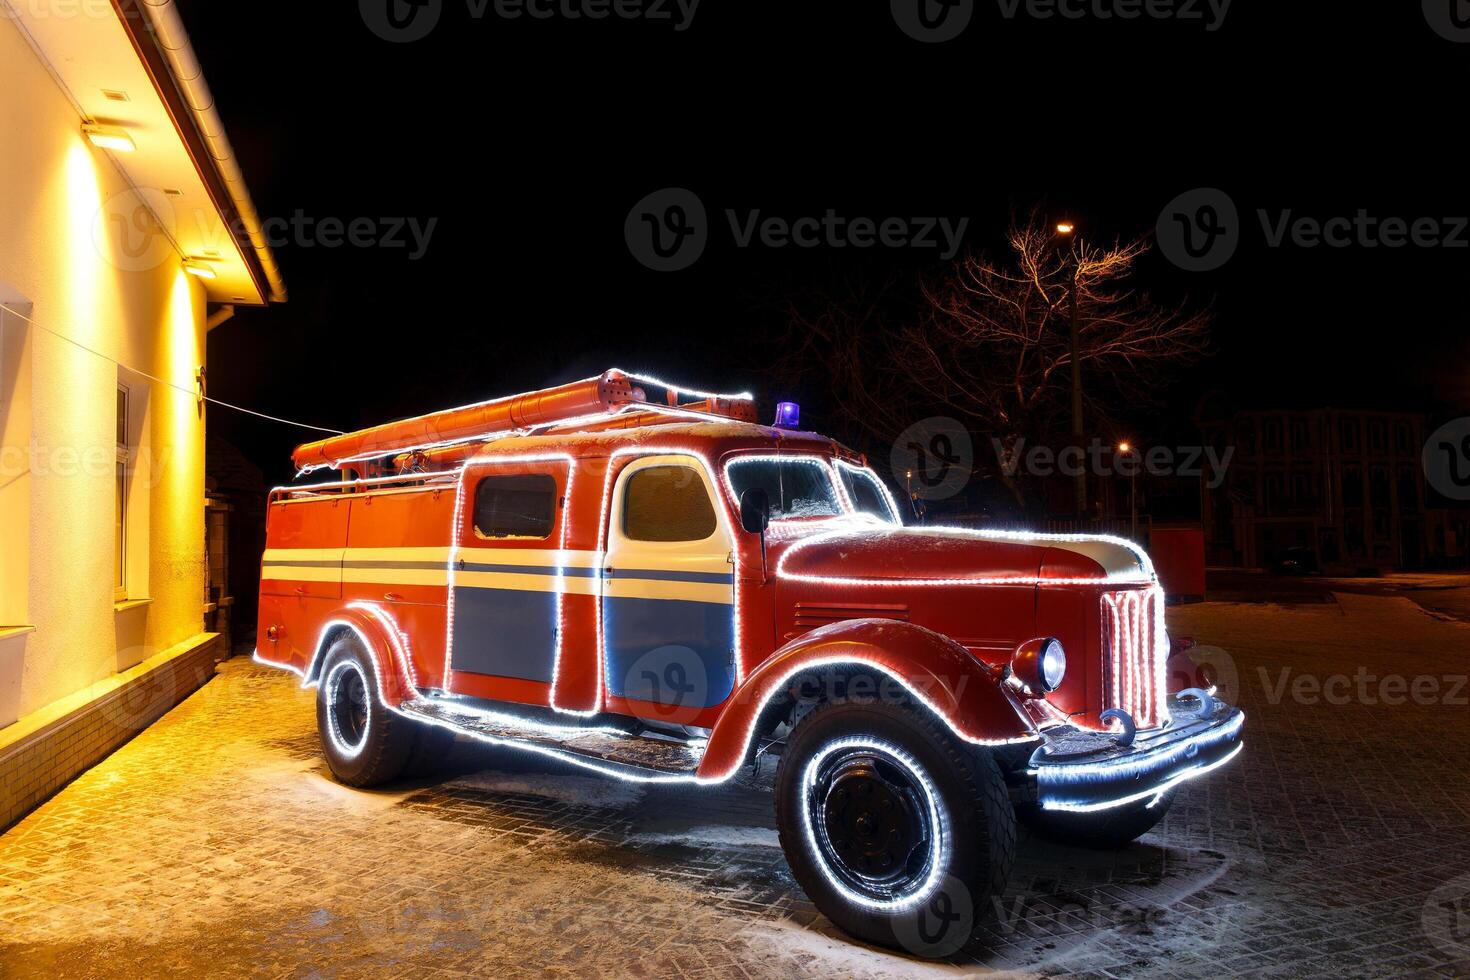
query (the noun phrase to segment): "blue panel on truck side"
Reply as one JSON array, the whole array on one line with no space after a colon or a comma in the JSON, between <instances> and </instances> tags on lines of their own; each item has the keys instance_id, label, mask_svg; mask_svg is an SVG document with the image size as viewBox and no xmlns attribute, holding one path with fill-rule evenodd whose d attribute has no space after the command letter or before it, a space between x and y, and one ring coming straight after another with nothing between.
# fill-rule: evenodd
<instances>
[{"instance_id":1,"label":"blue panel on truck side","mask_svg":"<svg viewBox=\"0 0 1470 980\"><path fill-rule=\"evenodd\" d=\"M731 604L665 599L609 597L604 599L604 626L609 691L614 695L658 704L704 708L724 703L734 688L734 633L733 608Z\"/></svg>"},{"instance_id":2,"label":"blue panel on truck side","mask_svg":"<svg viewBox=\"0 0 1470 980\"><path fill-rule=\"evenodd\" d=\"M453 670L546 683L551 683L554 674L558 594L553 591L529 591L458 586L454 590L453 646L451 664Z\"/></svg>"}]
</instances>

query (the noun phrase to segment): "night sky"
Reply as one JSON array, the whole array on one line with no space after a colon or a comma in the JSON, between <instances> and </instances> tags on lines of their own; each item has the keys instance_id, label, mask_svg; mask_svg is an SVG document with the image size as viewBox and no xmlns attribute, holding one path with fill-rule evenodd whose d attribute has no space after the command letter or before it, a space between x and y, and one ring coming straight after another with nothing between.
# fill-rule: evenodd
<instances>
[{"instance_id":1,"label":"night sky","mask_svg":"<svg viewBox=\"0 0 1470 980\"><path fill-rule=\"evenodd\" d=\"M789 297L851 277L911 276L943 265L935 249L735 248L723 212L969 218L966 245L996 252L1010 213L1041 204L1100 240L1151 232L1165 203L1193 187L1223 188L1241 211L1241 246L1221 270L1187 274L1155 253L1142 266L1142 285L1161 296L1215 303L1215 357L1167 385L1162 398L1182 418L1208 389L1257 406L1407 407L1446 417L1470 409L1470 349L1464 312L1470 229L1457 248L1269 248L1256 210L1314 217L1447 218L1468 213L1458 104L1470 47L1439 38L1416 3L1367 12L1323 5L1238 3L1214 32L1199 21L1006 19L1000 0L979 3L966 33L947 44L919 44L898 29L885 2L703 2L686 31L666 21L473 18L466 0L446 0L438 28L418 43L390 44L368 30L358 4L336 0L270 6L182 1L180 5L263 217L438 219L426 249L282 246L276 250L292 299L285 305L243 311L210 336L211 395L266 411L343 429L594 374L614 364L722 390L752 387L768 409L779 396L813 402L813 393L776 390L767 367ZM631 206L649 192L672 185L693 189L711 213L711 244L691 269L654 273L631 257L622 230ZM278 478L289 476L288 450L310 434L211 407L209 424ZM807 427L829 428L809 409Z\"/></svg>"}]
</instances>

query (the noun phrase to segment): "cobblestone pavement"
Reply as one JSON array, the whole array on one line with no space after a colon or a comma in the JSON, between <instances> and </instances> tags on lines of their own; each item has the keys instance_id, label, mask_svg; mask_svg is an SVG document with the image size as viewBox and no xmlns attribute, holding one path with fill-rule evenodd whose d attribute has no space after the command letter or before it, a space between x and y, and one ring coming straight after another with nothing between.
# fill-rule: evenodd
<instances>
[{"instance_id":1,"label":"cobblestone pavement","mask_svg":"<svg viewBox=\"0 0 1470 980\"><path fill-rule=\"evenodd\" d=\"M1104 854L1023 840L1010 889L978 944L949 963L928 964L846 941L799 894L778 848L769 796L770 771L715 790L648 788L601 779L535 756L459 745L451 772L371 793L332 783L318 754L312 698L288 677L241 659L165 718L0 838L0 975L147 977L169 974L305 976L487 975L788 976L954 975L982 970L1109 976L1465 976L1470 974L1470 711L1454 679L1465 675L1470 626L1431 617L1403 597L1340 594L1330 603L1291 606L1212 604L1170 610L1171 628L1229 652L1201 651L1248 713L1246 750L1237 763L1186 790L1157 831L1121 852ZM1388 676L1436 678L1437 694L1400 703Z\"/></svg>"}]
</instances>

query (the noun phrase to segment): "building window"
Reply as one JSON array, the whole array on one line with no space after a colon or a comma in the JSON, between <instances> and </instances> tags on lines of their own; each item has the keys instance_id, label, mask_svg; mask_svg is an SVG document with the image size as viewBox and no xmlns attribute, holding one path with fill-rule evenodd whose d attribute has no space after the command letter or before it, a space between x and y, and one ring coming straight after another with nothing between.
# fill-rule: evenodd
<instances>
[{"instance_id":1,"label":"building window","mask_svg":"<svg viewBox=\"0 0 1470 980\"><path fill-rule=\"evenodd\" d=\"M0 344L0 627L26 625L29 621L29 567L30 461L28 451L31 436L30 373L31 361L27 321L21 317L29 314L29 307L14 299L0 284ZM0 707L0 716L6 716L5 707ZM8 678L0 677L0 687Z\"/></svg>"},{"instance_id":2,"label":"building window","mask_svg":"<svg viewBox=\"0 0 1470 980\"><path fill-rule=\"evenodd\" d=\"M1357 421L1352 419L1343 419L1340 423L1340 447L1345 452L1356 452L1358 448L1358 441L1359 427Z\"/></svg>"},{"instance_id":3,"label":"building window","mask_svg":"<svg viewBox=\"0 0 1470 980\"><path fill-rule=\"evenodd\" d=\"M485 477L476 488L474 515L475 534L484 539L544 539L550 536L555 522L557 488L555 479L547 473Z\"/></svg>"},{"instance_id":4,"label":"building window","mask_svg":"<svg viewBox=\"0 0 1470 980\"><path fill-rule=\"evenodd\" d=\"M714 534L717 528L716 515L703 481L693 468L679 465L649 466L636 471L628 480L624 490L623 511L624 534L629 540L656 542L702 541Z\"/></svg>"},{"instance_id":5,"label":"building window","mask_svg":"<svg viewBox=\"0 0 1470 980\"><path fill-rule=\"evenodd\" d=\"M115 555L114 598L116 602L128 599L127 580L127 516L128 472L131 456L128 438L130 397L129 389L121 384L117 386L116 403L116 454L115 469L116 481L115 504Z\"/></svg>"}]
</instances>

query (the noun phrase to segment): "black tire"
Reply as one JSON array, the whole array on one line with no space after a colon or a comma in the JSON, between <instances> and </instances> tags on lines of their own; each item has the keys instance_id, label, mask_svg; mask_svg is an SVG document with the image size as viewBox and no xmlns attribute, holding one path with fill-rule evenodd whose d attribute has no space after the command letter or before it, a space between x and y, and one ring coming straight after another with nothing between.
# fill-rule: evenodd
<instances>
[{"instance_id":1,"label":"black tire","mask_svg":"<svg viewBox=\"0 0 1470 980\"><path fill-rule=\"evenodd\" d=\"M1167 813L1178 790L1170 790L1151 808L1147 800L1112 809L1087 813L1042 810L1036 803L1025 803L1017 805L1017 815L1024 824L1039 836L1058 843L1103 850L1120 849L1152 829Z\"/></svg>"},{"instance_id":2,"label":"black tire","mask_svg":"<svg viewBox=\"0 0 1470 980\"><path fill-rule=\"evenodd\" d=\"M324 755L333 774L340 781L353 787L372 787L392 781L402 774L418 733L412 722L386 709L379 698L373 665L356 634L349 633L335 640L327 651L317 694L318 729Z\"/></svg>"},{"instance_id":3,"label":"black tire","mask_svg":"<svg viewBox=\"0 0 1470 980\"><path fill-rule=\"evenodd\" d=\"M1004 887L1015 850L1014 810L1001 774L989 752L958 741L927 709L910 705L844 699L814 708L793 730L782 753L776 779L776 813L781 843L794 875L818 909L843 930L862 940L929 958L947 957L964 947Z\"/></svg>"}]
</instances>

